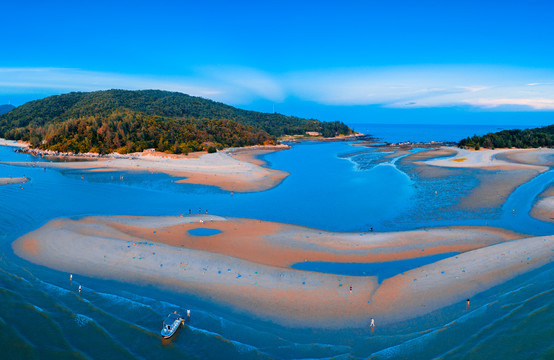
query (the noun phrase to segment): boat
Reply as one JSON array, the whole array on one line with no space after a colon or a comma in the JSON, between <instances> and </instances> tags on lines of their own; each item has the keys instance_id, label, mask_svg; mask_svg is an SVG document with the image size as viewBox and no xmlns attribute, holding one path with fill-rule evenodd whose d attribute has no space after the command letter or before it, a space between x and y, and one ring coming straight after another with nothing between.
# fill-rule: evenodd
<instances>
[{"instance_id":1,"label":"boat","mask_svg":"<svg viewBox=\"0 0 554 360\"><path fill-rule=\"evenodd\" d=\"M182 323L184 323L184 318L179 314L175 311L174 313L168 315L166 319L163 322L163 327L161 331L161 336L165 339L167 339L173 336Z\"/></svg>"}]
</instances>

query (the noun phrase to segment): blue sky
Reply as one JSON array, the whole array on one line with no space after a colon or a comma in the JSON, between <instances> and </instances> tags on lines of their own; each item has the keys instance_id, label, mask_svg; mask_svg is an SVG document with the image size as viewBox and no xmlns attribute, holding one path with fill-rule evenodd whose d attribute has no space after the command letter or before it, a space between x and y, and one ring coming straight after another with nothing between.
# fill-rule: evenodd
<instances>
[{"instance_id":1,"label":"blue sky","mask_svg":"<svg viewBox=\"0 0 554 360\"><path fill-rule=\"evenodd\" d=\"M3 3L0 30L5 40L0 50L0 104L10 102L17 105L29 100L70 91L87 91L114 88L137 89L156 88L183 92L225 102L239 107L270 112L274 106L280 113L349 122L425 122L547 124L554 115L554 28L551 24L554 5L547 1L380 1L323 2L275 1L238 2L230 1L113 1L28 1Z\"/></svg>"}]
</instances>

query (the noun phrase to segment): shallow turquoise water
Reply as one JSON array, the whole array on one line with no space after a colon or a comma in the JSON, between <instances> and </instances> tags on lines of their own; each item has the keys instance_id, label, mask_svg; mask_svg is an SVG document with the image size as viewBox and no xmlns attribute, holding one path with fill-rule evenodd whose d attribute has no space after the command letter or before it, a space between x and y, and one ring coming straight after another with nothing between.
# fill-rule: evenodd
<instances>
[{"instance_id":1,"label":"shallow turquoise water","mask_svg":"<svg viewBox=\"0 0 554 360\"><path fill-rule=\"evenodd\" d=\"M503 208L468 213L459 207L455 199L478 185L470 173L461 176L427 180L418 178L408 167L382 157L386 154L340 143L295 145L295 149L273 153L265 157L271 166L291 173L279 187L260 193L234 194L213 187L173 183L174 177L137 172L93 173L0 165L0 176L29 176L32 182L0 187L0 350L5 350L3 358L84 358L113 359L162 357L227 359L292 358L376 358L506 358L527 359L553 356L554 310L552 304L554 269L548 266L475 297L469 310L461 303L419 319L389 327L378 327L373 333L367 329L332 331L310 329L294 330L242 316L191 297L75 275L72 284L64 274L25 262L13 255L10 245L14 239L56 217L108 214L141 215L173 215L199 212L292 223L335 231L388 231L447 225L488 224L536 234L554 234L553 225L531 219L527 213L537 194L554 180L552 173L546 173L517 189ZM162 343L159 338L161 322L168 312L185 308L192 309L191 327L184 329L171 343ZM38 160L0 146L0 160ZM76 290L80 283L85 289L80 298ZM522 210L513 215L508 210L515 207ZM435 188L442 196L433 196Z\"/></svg>"}]
</instances>

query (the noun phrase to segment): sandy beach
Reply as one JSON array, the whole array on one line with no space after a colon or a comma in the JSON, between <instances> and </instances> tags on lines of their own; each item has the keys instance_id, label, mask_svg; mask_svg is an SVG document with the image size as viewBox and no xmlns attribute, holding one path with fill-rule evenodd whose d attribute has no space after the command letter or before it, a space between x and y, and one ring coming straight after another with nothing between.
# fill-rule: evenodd
<instances>
[{"instance_id":1,"label":"sandy beach","mask_svg":"<svg viewBox=\"0 0 554 360\"><path fill-rule=\"evenodd\" d=\"M262 162L254 157L258 155L287 148L267 147L260 146L245 151L244 156L231 155L227 152L208 153L178 156L167 154L151 152L135 153L126 157L100 158L84 161L58 162L0 162L2 163L16 166L41 167L60 169L79 169L85 171L144 171L154 173L164 173L179 178L174 182L209 185L216 186L229 191L244 192L263 191L276 186L289 175L287 172L264 167Z\"/></svg>"},{"instance_id":2,"label":"sandy beach","mask_svg":"<svg viewBox=\"0 0 554 360\"><path fill-rule=\"evenodd\" d=\"M21 141L11 140L0 138L0 146L6 146L22 148L27 148L31 145L29 143Z\"/></svg>"},{"instance_id":3,"label":"sandy beach","mask_svg":"<svg viewBox=\"0 0 554 360\"><path fill-rule=\"evenodd\" d=\"M21 184L30 181L30 179L26 177L16 177L14 178L0 178L0 185Z\"/></svg>"},{"instance_id":4,"label":"sandy beach","mask_svg":"<svg viewBox=\"0 0 554 360\"><path fill-rule=\"evenodd\" d=\"M263 166L267 166L267 163L263 160L259 158L262 155L268 154L277 151L287 150L292 148L291 146L282 144L277 145L264 145L252 146L240 148L233 148L223 150L234 158L238 160L248 162L256 165Z\"/></svg>"},{"instance_id":5,"label":"sandy beach","mask_svg":"<svg viewBox=\"0 0 554 360\"><path fill-rule=\"evenodd\" d=\"M458 227L384 233L337 233L279 223L204 215L167 217L141 217L103 216L52 220L42 227L16 240L12 245L16 254L32 262L62 271L156 287L189 294L246 315L292 327L365 327L372 317L382 324L406 320L463 300L523 273L552 262L554 237L531 238L500 229L484 227ZM457 255L392 276L379 283L377 276L349 276L296 270L290 267L295 263L309 261L376 263L453 253ZM199 229L218 233L203 236L193 234Z\"/></svg>"}]
</instances>

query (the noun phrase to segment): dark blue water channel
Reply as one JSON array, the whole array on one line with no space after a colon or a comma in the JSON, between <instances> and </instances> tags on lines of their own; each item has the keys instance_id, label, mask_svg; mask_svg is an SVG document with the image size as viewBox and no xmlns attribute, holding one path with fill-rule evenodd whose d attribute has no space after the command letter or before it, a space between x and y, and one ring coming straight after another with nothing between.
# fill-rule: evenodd
<instances>
[{"instance_id":1,"label":"dark blue water channel","mask_svg":"<svg viewBox=\"0 0 554 360\"><path fill-rule=\"evenodd\" d=\"M427 256L410 259L393 261L372 263L341 263L314 261L300 262L292 265L291 267L298 270L302 270L341 275L358 276L377 276L379 283L386 279L416 268L429 264L457 255L456 251L450 253L446 253Z\"/></svg>"},{"instance_id":2,"label":"dark blue water channel","mask_svg":"<svg viewBox=\"0 0 554 360\"><path fill-rule=\"evenodd\" d=\"M554 183L554 169L539 175L530 181L518 187L508 198L502 208L502 217L499 225L523 233L530 233L538 235L549 235L554 234L554 223L546 222L530 217L529 213L535 201L538 194L544 190L550 185Z\"/></svg>"}]
</instances>

